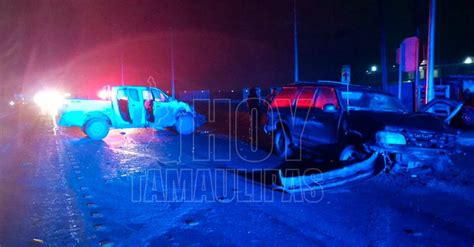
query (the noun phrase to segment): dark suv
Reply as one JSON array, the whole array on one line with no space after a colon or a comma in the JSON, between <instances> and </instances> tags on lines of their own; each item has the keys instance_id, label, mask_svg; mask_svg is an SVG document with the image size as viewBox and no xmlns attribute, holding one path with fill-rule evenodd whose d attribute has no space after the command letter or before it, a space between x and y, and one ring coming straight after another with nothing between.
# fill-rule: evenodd
<instances>
[{"instance_id":1,"label":"dark suv","mask_svg":"<svg viewBox=\"0 0 474 247\"><path fill-rule=\"evenodd\" d=\"M371 152L385 152L394 155L400 159L419 160L436 159L439 154L445 154L454 148L456 135L442 120L429 113L408 113L398 99L387 93L366 87L330 82L319 82L315 83L305 83L291 84L283 88L273 101L269 110L265 131L273 133L274 152L283 157L287 157L291 154L295 154L295 150L301 150L305 153L321 154L331 159L345 161L352 161L361 159Z\"/></svg>"}]
</instances>

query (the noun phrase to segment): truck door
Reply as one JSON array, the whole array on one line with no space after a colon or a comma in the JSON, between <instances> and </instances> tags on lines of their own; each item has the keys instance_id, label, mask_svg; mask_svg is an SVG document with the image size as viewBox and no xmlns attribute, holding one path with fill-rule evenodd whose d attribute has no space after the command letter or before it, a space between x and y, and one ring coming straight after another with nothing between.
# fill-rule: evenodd
<instances>
[{"instance_id":1,"label":"truck door","mask_svg":"<svg viewBox=\"0 0 474 247\"><path fill-rule=\"evenodd\" d=\"M315 102L310 114L309 122L306 126L306 133L312 133L307 135L308 141L314 145L336 144L338 140L338 132L340 113L340 105L334 88L330 87L318 87Z\"/></svg>"},{"instance_id":2,"label":"truck door","mask_svg":"<svg viewBox=\"0 0 474 247\"><path fill-rule=\"evenodd\" d=\"M115 100L116 104L116 108L115 115L119 115L116 117L117 123L117 127L122 128L126 127L130 127L132 125L132 121L130 113L129 104L129 100L128 93L126 88L119 88L116 93Z\"/></svg>"},{"instance_id":3,"label":"truck door","mask_svg":"<svg viewBox=\"0 0 474 247\"><path fill-rule=\"evenodd\" d=\"M308 138L314 133L311 133L311 127L309 127L312 123L308 121L314 106L314 100L316 91L315 87L302 87L296 100L293 115L294 113L293 124L293 133L292 131L293 139L295 144L301 144L305 147L311 146L311 140Z\"/></svg>"},{"instance_id":4,"label":"truck door","mask_svg":"<svg viewBox=\"0 0 474 247\"><path fill-rule=\"evenodd\" d=\"M154 127L159 128L168 127L174 124L175 118L172 105L174 102L170 100L168 96L160 90L156 88L152 88L151 90L154 100L154 109L153 109L155 121L154 122Z\"/></svg>"},{"instance_id":5,"label":"truck door","mask_svg":"<svg viewBox=\"0 0 474 247\"><path fill-rule=\"evenodd\" d=\"M145 109L140 96L138 93L138 89L134 88L118 88L116 96L116 107L117 111L114 113L117 115L116 119L117 123L117 127L121 128L140 127L144 126Z\"/></svg>"},{"instance_id":6,"label":"truck door","mask_svg":"<svg viewBox=\"0 0 474 247\"><path fill-rule=\"evenodd\" d=\"M132 123L133 127L141 127L145 125L144 118L145 112L145 108L142 100L138 91L138 89L134 88L128 88L128 96L129 110Z\"/></svg>"}]
</instances>

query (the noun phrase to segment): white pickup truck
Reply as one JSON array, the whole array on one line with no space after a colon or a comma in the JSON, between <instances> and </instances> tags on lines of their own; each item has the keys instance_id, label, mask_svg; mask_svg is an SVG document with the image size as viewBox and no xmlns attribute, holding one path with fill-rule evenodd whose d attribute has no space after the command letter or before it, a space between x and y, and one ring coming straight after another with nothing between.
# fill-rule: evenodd
<instances>
[{"instance_id":1,"label":"white pickup truck","mask_svg":"<svg viewBox=\"0 0 474 247\"><path fill-rule=\"evenodd\" d=\"M118 86L105 89L100 93L104 100L66 99L58 114L58 125L68 127L76 126L82 128L83 132L92 140L102 140L107 136L111 127L120 129L127 128L142 128L149 127L157 129L161 129L169 127L175 127L176 131L181 134L188 134L193 133L196 127L195 120L195 112L188 104L173 99L157 88L153 87L129 86Z\"/></svg>"}]
</instances>

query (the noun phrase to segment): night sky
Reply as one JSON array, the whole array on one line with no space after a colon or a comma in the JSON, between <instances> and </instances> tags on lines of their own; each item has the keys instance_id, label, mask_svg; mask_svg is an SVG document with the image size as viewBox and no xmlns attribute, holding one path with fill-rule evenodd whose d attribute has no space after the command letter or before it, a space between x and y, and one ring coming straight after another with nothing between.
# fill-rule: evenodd
<instances>
[{"instance_id":1,"label":"night sky","mask_svg":"<svg viewBox=\"0 0 474 247\"><path fill-rule=\"evenodd\" d=\"M0 43L0 81L4 93L35 90L40 87L49 86L61 87L71 91L93 91L105 84L119 84L121 80L121 60L123 59L125 83L130 84L142 84L152 75L159 86L167 90L170 84L170 61L171 33L174 39L177 89L235 89L245 86L281 85L293 80L293 0L246 0L212 1L208 0L130 1L115 0L99 1L36 0L28 1L2 0L0 4L0 28L3 34ZM300 55L300 80L330 79L339 81L341 64L350 64L353 72L353 81L357 81L370 65L380 63L380 27L384 18L387 41L387 59L389 67L395 63L395 51L402 39L415 34L418 22L422 42L426 42L428 10L428 0L388 0L382 1L297 0ZM468 55L474 55L474 5L473 1L459 1L438 0L436 47L436 63L459 63Z\"/></svg>"}]
</instances>

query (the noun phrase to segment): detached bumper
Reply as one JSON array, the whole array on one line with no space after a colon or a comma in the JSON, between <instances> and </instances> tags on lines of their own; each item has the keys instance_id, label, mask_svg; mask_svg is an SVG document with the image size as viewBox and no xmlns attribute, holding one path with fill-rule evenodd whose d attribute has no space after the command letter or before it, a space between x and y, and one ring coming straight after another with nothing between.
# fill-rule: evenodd
<instances>
[{"instance_id":1,"label":"detached bumper","mask_svg":"<svg viewBox=\"0 0 474 247\"><path fill-rule=\"evenodd\" d=\"M398 145L387 146L379 145L374 145L370 146L371 150L381 153L389 153L397 155L397 159L401 159L404 161L424 161L437 160L441 158L439 157L450 155L456 153L456 150L452 148L446 149L434 148L418 147Z\"/></svg>"}]
</instances>

